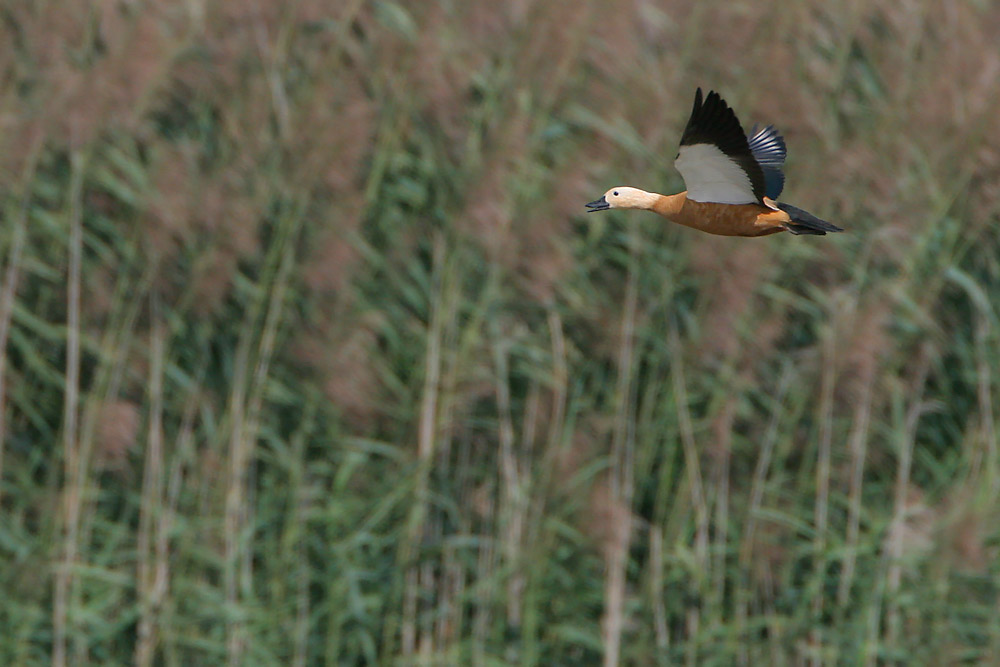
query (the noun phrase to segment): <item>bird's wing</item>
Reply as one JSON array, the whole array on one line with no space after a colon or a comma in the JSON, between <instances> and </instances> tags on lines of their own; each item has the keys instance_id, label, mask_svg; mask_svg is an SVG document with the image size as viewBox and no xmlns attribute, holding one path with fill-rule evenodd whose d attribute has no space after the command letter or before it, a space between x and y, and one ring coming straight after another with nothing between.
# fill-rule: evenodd
<instances>
[{"instance_id":1,"label":"bird's wing","mask_svg":"<svg viewBox=\"0 0 1000 667\"><path fill-rule=\"evenodd\" d=\"M765 195L774 200L778 198L783 188L784 180L783 168L786 155L786 148L784 140L772 124L758 130L755 124L748 135L749 149L764 173L765 183Z\"/></svg>"},{"instance_id":2,"label":"bird's wing","mask_svg":"<svg viewBox=\"0 0 1000 667\"><path fill-rule=\"evenodd\" d=\"M750 149L747 138L735 114L716 92L712 91L703 99L700 87L696 93L693 110L681 139L679 152L675 164L684 179L687 190L687 198L697 201L730 204L760 203L766 193L765 175Z\"/></svg>"}]
</instances>

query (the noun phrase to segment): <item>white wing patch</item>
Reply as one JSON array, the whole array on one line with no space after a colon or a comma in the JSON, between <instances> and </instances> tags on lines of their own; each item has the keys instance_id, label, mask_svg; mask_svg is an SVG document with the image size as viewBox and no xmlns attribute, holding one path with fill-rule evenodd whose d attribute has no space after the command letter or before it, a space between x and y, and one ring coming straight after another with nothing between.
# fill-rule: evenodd
<instances>
[{"instance_id":1,"label":"white wing patch","mask_svg":"<svg viewBox=\"0 0 1000 667\"><path fill-rule=\"evenodd\" d=\"M700 143L681 147L675 165L682 176L687 189L687 198L695 201L728 204L744 204L757 202L750 179L740 166L713 144Z\"/></svg>"}]
</instances>

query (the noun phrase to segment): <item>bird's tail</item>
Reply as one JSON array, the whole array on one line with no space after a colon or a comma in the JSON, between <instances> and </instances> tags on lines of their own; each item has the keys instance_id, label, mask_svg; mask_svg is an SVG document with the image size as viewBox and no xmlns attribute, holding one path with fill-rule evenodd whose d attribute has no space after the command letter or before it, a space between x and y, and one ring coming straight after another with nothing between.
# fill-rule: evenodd
<instances>
[{"instance_id":1,"label":"bird's tail","mask_svg":"<svg viewBox=\"0 0 1000 667\"><path fill-rule=\"evenodd\" d=\"M781 202L775 202L776 206L787 214L792 221L785 224L785 228L793 234L824 235L828 232L841 232L843 229L819 218L797 207Z\"/></svg>"}]
</instances>

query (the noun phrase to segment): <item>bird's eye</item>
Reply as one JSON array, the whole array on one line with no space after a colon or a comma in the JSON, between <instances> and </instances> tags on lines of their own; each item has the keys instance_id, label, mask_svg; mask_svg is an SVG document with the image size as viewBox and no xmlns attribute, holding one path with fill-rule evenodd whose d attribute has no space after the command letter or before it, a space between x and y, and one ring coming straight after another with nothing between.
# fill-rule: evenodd
<instances>
[{"instance_id":1,"label":"bird's eye","mask_svg":"<svg viewBox=\"0 0 1000 667\"><path fill-rule=\"evenodd\" d=\"M619 194L619 192L618 191L614 191L613 194L614 196L618 196Z\"/></svg>"}]
</instances>

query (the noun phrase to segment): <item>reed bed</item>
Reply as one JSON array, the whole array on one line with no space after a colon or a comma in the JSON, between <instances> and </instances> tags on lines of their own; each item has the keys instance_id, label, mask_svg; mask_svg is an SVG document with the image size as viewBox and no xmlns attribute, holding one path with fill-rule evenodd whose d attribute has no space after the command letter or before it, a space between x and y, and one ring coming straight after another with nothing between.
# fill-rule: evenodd
<instances>
[{"instance_id":1,"label":"reed bed","mask_svg":"<svg viewBox=\"0 0 1000 667\"><path fill-rule=\"evenodd\" d=\"M600 1L400 2L390 0L133 3L11 2L0 20L0 277L0 665L376 664L997 664L1000 660L1000 467L997 426L1000 415L1000 10L993 3ZM581 205L617 183L670 192L682 187L671 161L696 86L719 89L745 120L777 123L790 145L786 198L848 229L836 237L704 237L643 214L585 216Z\"/></svg>"}]
</instances>

